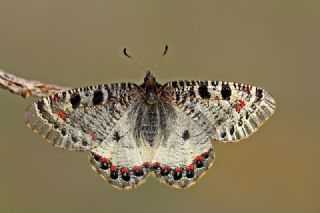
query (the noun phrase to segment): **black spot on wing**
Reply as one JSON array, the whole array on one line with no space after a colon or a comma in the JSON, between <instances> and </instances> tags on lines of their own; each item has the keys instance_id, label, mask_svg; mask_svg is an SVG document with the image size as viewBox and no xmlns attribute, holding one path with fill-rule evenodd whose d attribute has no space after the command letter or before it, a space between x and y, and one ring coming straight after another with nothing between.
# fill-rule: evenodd
<instances>
[{"instance_id":1,"label":"black spot on wing","mask_svg":"<svg viewBox=\"0 0 320 213\"><path fill-rule=\"evenodd\" d=\"M117 141L118 142L121 138L118 132L116 132L118 131L114 132L113 139Z\"/></svg>"},{"instance_id":2,"label":"black spot on wing","mask_svg":"<svg viewBox=\"0 0 320 213\"><path fill-rule=\"evenodd\" d=\"M43 99L39 100L37 103L37 107L41 114L42 113L45 111L44 108L45 104Z\"/></svg>"},{"instance_id":3,"label":"black spot on wing","mask_svg":"<svg viewBox=\"0 0 320 213\"><path fill-rule=\"evenodd\" d=\"M44 119L46 119L49 123L53 123L53 120L51 115L47 110L45 106L47 104L44 101L44 99L41 99L36 102L37 106L37 108ZM47 100L49 100L48 97Z\"/></svg>"},{"instance_id":4,"label":"black spot on wing","mask_svg":"<svg viewBox=\"0 0 320 213\"><path fill-rule=\"evenodd\" d=\"M61 133L64 137L65 136L67 132L65 128L64 127L61 129Z\"/></svg>"},{"instance_id":5,"label":"black spot on wing","mask_svg":"<svg viewBox=\"0 0 320 213\"><path fill-rule=\"evenodd\" d=\"M71 94L70 101L71 104L73 109L77 108L78 107L79 107L81 101L81 97L79 93L76 92L76 93Z\"/></svg>"},{"instance_id":6,"label":"black spot on wing","mask_svg":"<svg viewBox=\"0 0 320 213\"><path fill-rule=\"evenodd\" d=\"M196 96L194 89L194 88L195 87L191 86L188 91L189 95L189 96L194 97Z\"/></svg>"},{"instance_id":7,"label":"black spot on wing","mask_svg":"<svg viewBox=\"0 0 320 213\"><path fill-rule=\"evenodd\" d=\"M67 98L66 97L66 91L63 91L62 94L63 99Z\"/></svg>"},{"instance_id":8,"label":"black spot on wing","mask_svg":"<svg viewBox=\"0 0 320 213\"><path fill-rule=\"evenodd\" d=\"M235 131L235 129L233 125L230 127L230 135L233 135Z\"/></svg>"},{"instance_id":9,"label":"black spot on wing","mask_svg":"<svg viewBox=\"0 0 320 213\"><path fill-rule=\"evenodd\" d=\"M229 100L231 95L231 89L229 85L227 84L222 84L221 95L224 100Z\"/></svg>"},{"instance_id":10,"label":"black spot on wing","mask_svg":"<svg viewBox=\"0 0 320 213\"><path fill-rule=\"evenodd\" d=\"M177 82L175 81L172 82L172 87L175 88L179 87L178 86Z\"/></svg>"},{"instance_id":11,"label":"black spot on wing","mask_svg":"<svg viewBox=\"0 0 320 213\"><path fill-rule=\"evenodd\" d=\"M132 84L130 83L126 84L128 85L128 89L131 90L132 88Z\"/></svg>"},{"instance_id":12,"label":"black spot on wing","mask_svg":"<svg viewBox=\"0 0 320 213\"><path fill-rule=\"evenodd\" d=\"M245 118L248 119L250 115L248 111L246 111Z\"/></svg>"},{"instance_id":13,"label":"black spot on wing","mask_svg":"<svg viewBox=\"0 0 320 213\"><path fill-rule=\"evenodd\" d=\"M263 90L258 88L256 90L256 101L260 101L263 97Z\"/></svg>"},{"instance_id":14,"label":"black spot on wing","mask_svg":"<svg viewBox=\"0 0 320 213\"><path fill-rule=\"evenodd\" d=\"M213 81L215 80L211 81L211 85L215 87L218 86L219 82L217 81Z\"/></svg>"},{"instance_id":15,"label":"black spot on wing","mask_svg":"<svg viewBox=\"0 0 320 213\"><path fill-rule=\"evenodd\" d=\"M127 87L126 83L120 83L120 88L123 90L125 90Z\"/></svg>"},{"instance_id":16,"label":"black spot on wing","mask_svg":"<svg viewBox=\"0 0 320 213\"><path fill-rule=\"evenodd\" d=\"M199 87L198 90L198 92L201 98L206 99L208 99L212 96L211 95L208 90L208 82L204 83L205 82L202 82Z\"/></svg>"},{"instance_id":17,"label":"black spot on wing","mask_svg":"<svg viewBox=\"0 0 320 213\"><path fill-rule=\"evenodd\" d=\"M104 98L104 95L101 89L98 89L94 91L94 94L92 100L93 105L97 105L103 102Z\"/></svg>"},{"instance_id":18,"label":"black spot on wing","mask_svg":"<svg viewBox=\"0 0 320 213\"><path fill-rule=\"evenodd\" d=\"M113 83L112 85L111 83L111 89L109 88L107 88L107 96L108 100L110 100L117 97L115 95L112 91L115 89L112 89L112 87L114 87Z\"/></svg>"},{"instance_id":19,"label":"black spot on wing","mask_svg":"<svg viewBox=\"0 0 320 213\"><path fill-rule=\"evenodd\" d=\"M225 138L226 136L226 132L222 132L220 136L222 137L220 138Z\"/></svg>"},{"instance_id":20,"label":"black spot on wing","mask_svg":"<svg viewBox=\"0 0 320 213\"><path fill-rule=\"evenodd\" d=\"M185 140L185 141L189 139L190 137L190 132L187 130L185 130L182 135L183 140Z\"/></svg>"},{"instance_id":21,"label":"black spot on wing","mask_svg":"<svg viewBox=\"0 0 320 213\"><path fill-rule=\"evenodd\" d=\"M180 86L183 87L185 86L184 81L180 80L179 83Z\"/></svg>"}]
</instances>

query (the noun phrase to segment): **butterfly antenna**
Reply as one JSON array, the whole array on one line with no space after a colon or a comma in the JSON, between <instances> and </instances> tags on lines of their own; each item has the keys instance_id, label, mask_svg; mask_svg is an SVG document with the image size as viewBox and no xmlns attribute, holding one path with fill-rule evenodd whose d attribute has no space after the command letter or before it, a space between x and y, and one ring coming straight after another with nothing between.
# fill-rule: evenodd
<instances>
[{"instance_id":1,"label":"butterfly antenna","mask_svg":"<svg viewBox=\"0 0 320 213\"><path fill-rule=\"evenodd\" d=\"M161 62L163 57L167 54L168 50L168 45L165 45L165 48L161 56L159 57L158 62L154 68L155 71L159 66Z\"/></svg>"},{"instance_id":2,"label":"butterfly antenna","mask_svg":"<svg viewBox=\"0 0 320 213\"><path fill-rule=\"evenodd\" d=\"M123 54L128 58L132 60L137 64L144 70L147 70L145 66L137 60L130 55L128 54L127 49L128 48L124 48L123 50Z\"/></svg>"}]
</instances>

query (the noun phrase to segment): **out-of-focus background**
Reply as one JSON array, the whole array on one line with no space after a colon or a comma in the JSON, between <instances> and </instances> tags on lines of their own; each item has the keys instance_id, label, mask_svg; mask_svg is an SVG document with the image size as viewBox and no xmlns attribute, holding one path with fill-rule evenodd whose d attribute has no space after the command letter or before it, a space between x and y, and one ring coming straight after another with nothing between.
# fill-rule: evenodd
<instances>
[{"instance_id":1,"label":"out-of-focus background","mask_svg":"<svg viewBox=\"0 0 320 213\"><path fill-rule=\"evenodd\" d=\"M320 182L319 159L320 141L318 137L320 100L318 83L320 74L320 1L265 0L167 1L134 1L30 0L26 1L12 0L0 0L0 67L11 73L27 78L72 87L124 81L140 83L143 79L145 71L121 54L125 46L132 55L151 68L156 64L165 44L169 44L169 52L154 74L161 83L178 79L203 79L226 80L258 85L270 91L277 100L277 110L274 116L253 136L237 144L215 144L217 158L215 164L196 185L188 189L176 190L159 183L151 176L145 184L134 190L125 192L114 189L90 169L86 153L63 151L53 147L27 127L24 122L24 110L35 98L24 99L0 89L0 169L0 212L159 212L320 212Z\"/></svg>"}]
</instances>

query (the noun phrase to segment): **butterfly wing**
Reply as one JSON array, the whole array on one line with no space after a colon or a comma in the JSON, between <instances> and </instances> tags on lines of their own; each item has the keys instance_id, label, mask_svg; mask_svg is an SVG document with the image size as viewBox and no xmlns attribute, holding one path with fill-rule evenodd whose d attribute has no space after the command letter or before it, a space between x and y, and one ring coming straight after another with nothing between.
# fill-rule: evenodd
<instances>
[{"instance_id":1,"label":"butterfly wing","mask_svg":"<svg viewBox=\"0 0 320 213\"><path fill-rule=\"evenodd\" d=\"M117 124L121 118L131 107L134 102L140 98L139 87L131 83L122 83L120 84L108 84L75 89L63 92L41 99L34 103L27 109L25 118L27 123L30 128L39 133L51 143L58 147L71 150L90 150L98 146L112 133L113 129Z\"/></svg>"},{"instance_id":2,"label":"butterfly wing","mask_svg":"<svg viewBox=\"0 0 320 213\"><path fill-rule=\"evenodd\" d=\"M134 124L138 115L135 111L136 106L125 113L114 127L112 134L109 134L102 143L91 151L92 152L89 158L92 166L97 173L115 187L121 189L131 189L144 182L149 172L148 163L150 160L150 150L146 147L144 143L139 143L133 134L135 125ZM139 105L139 103L135 103L134 105Z\"/></svg>"},{"instance_id":3,"label":"butterfly wing","mask_svg":"<svg viewBox=\"0 0 320 213\"><path fill-rule=\"evenodd\" d=\"M211 125L213 139L223 142L236 142L249 136L259 128L275 111L275 101L268 91L258 87L254 86L231 82L215 81L177 81L164 84L164 91L167 96L170 97L170 102L175 105L191 117L205 116ZM201 121L198 125L203 125L203 118Z\"/></svg>"},{"instance_id":4,"label":"butterfly wing","mask_svg":"<svg viewBox=\"0 0 320 213\"><path fill-rule=\"evenodd\" d=\"M210 136L211 132L206 131L191 117L178 108L173 106L171 110L171 115L167 121L167 128L170 132L165 140L162 140L155 152L152 163L152 169L154 173L160 181L168 184L174 187L180 188L189 186L196 182L198 178L205 174L206 170L212 165L215 157Z\"/></svg>"}]
</instances>

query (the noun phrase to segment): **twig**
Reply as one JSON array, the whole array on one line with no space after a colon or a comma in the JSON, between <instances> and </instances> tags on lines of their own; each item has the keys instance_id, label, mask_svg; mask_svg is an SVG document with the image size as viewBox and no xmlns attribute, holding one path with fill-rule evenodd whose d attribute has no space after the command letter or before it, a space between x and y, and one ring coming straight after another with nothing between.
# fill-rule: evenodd
<instances>
[{"instance_id":1,"label":"twig","mask_svg":"<svg viewBox=\"0 0 320 213\"><path fill-rule=\"evenodd\" d=\"M15 75L7 73L0 69L0 88L2 88L6 89L15 94L18 94L25 98L30 96L43 97L62 91L64 91L69 89L71 88L54 85L48 84L33 80L29 80L15 76Z\"/></svg>"}]
</instances>

